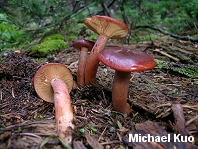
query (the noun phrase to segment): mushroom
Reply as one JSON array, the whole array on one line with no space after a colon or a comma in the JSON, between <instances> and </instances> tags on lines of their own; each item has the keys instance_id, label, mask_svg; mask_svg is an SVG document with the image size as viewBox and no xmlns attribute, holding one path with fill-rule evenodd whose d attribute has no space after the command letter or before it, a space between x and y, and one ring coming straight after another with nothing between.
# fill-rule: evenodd
<instances>
[{"instance_id":1,"label":"mushroom","mask_svg":"<svg viewBox=\"0 0 198 149\"><path fill-rule=\"evenodd\" d=\"M91 18L85 18L84 20L84 24L90 29L96 33L100 35L99 36L94 46L91 51L90 56L88 57L86 66L85 71L85 84L94 84L99 63L99 61L97 57L98 53L103 50L108 39L109 38L116 39L125 37L128 33L128 27L122 22L110 17L104 16L100 16L96 15Z\"/></svg>"},{"instance_id":2,"label":"mushroom","mask_svg":"<svg viewBox=\"0 0 198 149\"><path fill-rule=\"evenodd\" d=\"M83 40L78 40L73 42L72 46L76 49L80 50L80 54L78 64L77 77L77 81L79 85L80 83L80 86L84 87L85 83L85 69L87 58L87 53L89 50L90 52L94 45L94 42L87 40L81 39Z\"/></svg>"},{"instance_id":3,"label":"mushroom","mask_svg":"<svg viewBox=\"0 0 198 149\"><path fill-rule=\"evenodd\" d=\"M59 137L66 142L66 143L71 144L72 140L72 132L74 128L73 119L74 119L72 107L71 103L71 99L69 94L72 89L74 81L73 82L73 77L70 71L65 65L58 63L50 63L43 65L35 74L33 80L34 88L38 96L45 101L53 103L54 101L55 107L55 111L56 127Z\"/></svg>"},{"instance_id":4,"label":"mushroom","mask_svg":"<svg viewBox=\"0 0 198 149\"><path fill-rule=\"evenodd\" d=\"M131 72L135 72L147 70L154 68L156 64L153 58L147 54L143 52L140 51L122 47L112 46L113 47L108 47L106 48L98 54L98 59L107 66L115 70L115 73L112 88L112 100L114 109L124 114L128 114L131 112L131 108L129 104L127 102L127 96L128 90L131 74Z\"/></svg>"}]
</instances>

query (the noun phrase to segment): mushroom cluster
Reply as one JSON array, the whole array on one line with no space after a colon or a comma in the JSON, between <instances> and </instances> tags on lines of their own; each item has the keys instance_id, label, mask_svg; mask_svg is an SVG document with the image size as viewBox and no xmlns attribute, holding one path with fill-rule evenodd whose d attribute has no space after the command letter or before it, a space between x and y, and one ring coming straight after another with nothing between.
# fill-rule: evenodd
<instances>
[{"instance_id":1,"label":"mushroom cluster","mask_svg":"<svg viewBox=\"0 0 198 149\"><path fill-rule=\"evenodd\" d=\"M84 24L90 29L99 35L99 36L95 43L93 48L92 49L87 61L85 71L85 85L94 84L98 67L99 63L99 61L97 57L98 53L103 50L108 39L109 38L115 39L122 38L128 35L128 27L122 22L110 17L105 16L101 16L97 15L98 16L93 16L92 18L88 18L84 19Z\"/></svg>"},{"instance_id":2,"label":"mushroom cluster","mask_svg":"<svg viewBox=\"0 0 198 149\"><path fill-rule=\"evenodd\" d=\"M95 43L85 40L78 40L73 43L73 48L80 49L84 56L81 56L81 52L78 65L77 77L77 81L81 86L88 85L94 85L97 71L100 61L115 70L115 74L112 87L112 97L113 105L114 109L124 114L128 114L131 112L131 108L127 101L127 95L130 78L130 73L136 71L140 71L152 69L156 64L153 58L145 53L140 51L127 48L113 46L104 48L108 38L117 39L122 38L127 36L129 31L127 25L120 21L110 17L97 15L90 18L84 18L84 24L90 29L99 35L99 36ZM88 51L90 51L90 56L86 56Z\"/></svg>"},{"instance_id":3,"label":"mushroom cluster","mask_svg":"<svg viewBox=\"0 0 198 149\"><path fill-rule=\"evenodd\" d=\"M146 53L128 48L120 47L117 46L105 47L105 45L109 37L110 38L115 39L122 38L128 35L128 27L122 22L110 17L104 16L99 16L97 15L90 18L84 19L84 24L93 31L99 35L98 39L94 42L86 40L78 40L73 42L72 46L76 49L80 50L80 54L78 64L77 77L77 81L80 86L83 87L86 85L94 85L95 80L98 67L100 61L111 68L115 70L112 88L112 97L113 105L114 109L124 114L128 114L131 112L131 108L127 101L127 96L131 72L147 70L152 69L156 64L153 58L146 54ZM56 126L58 133L59 137L67 143L71 144L72 140L72 134L74 127L73 121L74 117L71 103L71 99L69 94L74 84L73 77L69 69L65 65L58 63L49 63L44 65L38 70L34 76L34 88L39 97L48 102L54 103L55 107L55 112ZM88 51L91 53L88 56Z\"/></svg>"}]
</instances>

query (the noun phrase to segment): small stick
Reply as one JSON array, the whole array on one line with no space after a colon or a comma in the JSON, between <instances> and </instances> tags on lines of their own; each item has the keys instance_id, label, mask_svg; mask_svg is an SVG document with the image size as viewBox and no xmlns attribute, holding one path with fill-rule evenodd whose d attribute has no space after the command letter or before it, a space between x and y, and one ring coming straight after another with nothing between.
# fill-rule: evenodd
<instances>
[{"instance_id":1,"label":"small stick","mask_svg":"<svg viewBox=\"0 0 198 149\"><path fill-rule=\"evenodd\" d=\"M186 129L186 124L184 115L183 110L183 108L181 104L177 103L173 103L171 108L172 108L173 113L175 120L175 130L180 134L183 136L188 136L188 133Z\"/></svg>"},{"instance_id":2,"label":"small stick","mask_svg":"<svg viewBox=\"0 0 198 149\"><path fill-rule=\"evenodd\" d=\"M98 143L106 130L107 126L106 126L100 136L98 140Z\"/></svg>"},{"instance_id":3,"label":"small stick","mask_svg":"<svg viewBox=\"0 0 198 149\"><path fill-rule=\"evenodd\" d=\"M186 126L187 126L197 119L198 119L198 115L195 116L195 117L186 122Z\"/></svg>"},{"instance_id":4,"label":"small stick","mask_svg":"<svg viewBox=\"0 0 198 149\"><path fill-rule=\"evenodd\" d=\"M156 49L152 51L157 52L165 56L166 56L171 59L177 62L180 61L178 58L176 58L165 52L160 50L161 49Z\"/></svg>"}]
</instances>

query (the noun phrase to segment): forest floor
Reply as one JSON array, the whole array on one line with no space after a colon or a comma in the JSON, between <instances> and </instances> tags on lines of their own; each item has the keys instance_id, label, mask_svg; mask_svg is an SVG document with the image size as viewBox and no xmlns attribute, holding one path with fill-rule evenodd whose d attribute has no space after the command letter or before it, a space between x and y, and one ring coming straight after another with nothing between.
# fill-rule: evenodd
<instances>
[{"instance_id":1,"label":"forest floor","mask_svg":"<svg viewBox=\"0 0 198 149\"><path fill-rule=\"evenodd\" d=\"M77 149L89 148L98 149L103 148L107 149L112 148L134 148L138 149L149 148L198 148L198 78L192 78L167 69L159 69L155 68L149 71L132 73L129 88L128 102L131 106L133 110L127 117L115 111L112 106L111 95L111 87L114 74L114 70L107 67L100 63L97 75L96 86L87 86L82 89L75 88L70 92L75 118L75 123L76 127L73 133L73 141L72 148ZM35 73L39 68L47 62L57 62L65 64L71 71L76 82L76 75L79 52L70 46L70 47L50 57L42 59L30 57L20 53L14 52L6 52L1 56L0 71L0 148L4 149L9 148L53 148L55 149L64 148L62 143L58 140L55 127L54 112L54 104L46 102L39 98L34 90L32 80ZM137 43L130 46L131 47L143 51L154 57L154 59L165 60L174 62L175 64L179 63L190 64L198 66L198 44L187 41L182 41L168 38L159 40ZM148 134L160 136L171 134L171 142L129 142L129 133L145 135ZM184 136L193 136L194 141L180 142L174 142L173 134L180 134Z\"/></svg>"}]
</instances>

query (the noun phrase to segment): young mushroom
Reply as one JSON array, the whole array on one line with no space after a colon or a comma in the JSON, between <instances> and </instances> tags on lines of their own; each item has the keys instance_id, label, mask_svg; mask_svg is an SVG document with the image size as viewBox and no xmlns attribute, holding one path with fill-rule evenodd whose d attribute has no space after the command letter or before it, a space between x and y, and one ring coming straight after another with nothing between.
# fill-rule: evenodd
<instances>
[{"instance_id":1,"label":"young mushroom","mask_svg":"<svg viewBox=\"0 0 198 149\"><path fill-rule=\"evenodd\" d=\"M76 49L80 50L80 54L78 64L77 76L77 80L78 84L82 87L84 87L85 83L85 68L87 60L88 51L92 51L91 50L93 47L95 42L94 42L87 40L81 39L83 40L78 40L73 42L72 46Z\"/></svg>"},{"instance_id":2,"label":"young mushroom","mask_svg":"<svg viewBox=\"0 0 198 149\"><path fill-rule=\"evenodd\" d=\"M154 59L145 53L140 51L122 47L117 47L111 46L113 47L108 47L106 48L98 54L98 59L107 66L115 70L115 73L112 88L112 100L114 109L124 114L128 114L131 112L131 108L129 104L127 102L127 98L128 90L131 74L131 72L135 72L147 70L154 68L156 65Z\"/></svg>"},{"instance_id":3,"label":"young mushroom","mask_svg":"<svg viewBox=\"0 0 198 149\"><path fill-rule=\"evenodd\" d=\"M34 88L38 96L42 99L48 102L54 103L55 107L55 112L56 126L59 137L64 141L69 144L71 144L72 140L72 132L74 128L73 120L74 118L71 102L71 99L69 94L73 86L74 80L73 82L73 77L70 71L65 65L58 63L50 63L43 65L35 74L33 80Z\"/></svg>"},{"instance_id":4,"label":"young mushroom","mask_svg":"<svg viewBox=\"0 0 198 149\"><path fill-rule=\"evenodd\" d=\"M84 24L90 29L99 35L99 36L94 46L91 51L90 56L88 57L86 66L85 71L85 83L86 85L90 84L94 84L98 67L99 63L99 61L97 57L98 53L103 50L108 39L109 38L116 39L125 37L128 33L128 27L122 22L110 17L104 16L100 16L96 15L91 18L88 18L84 19Z\"/></svg>"}]
</instances>

